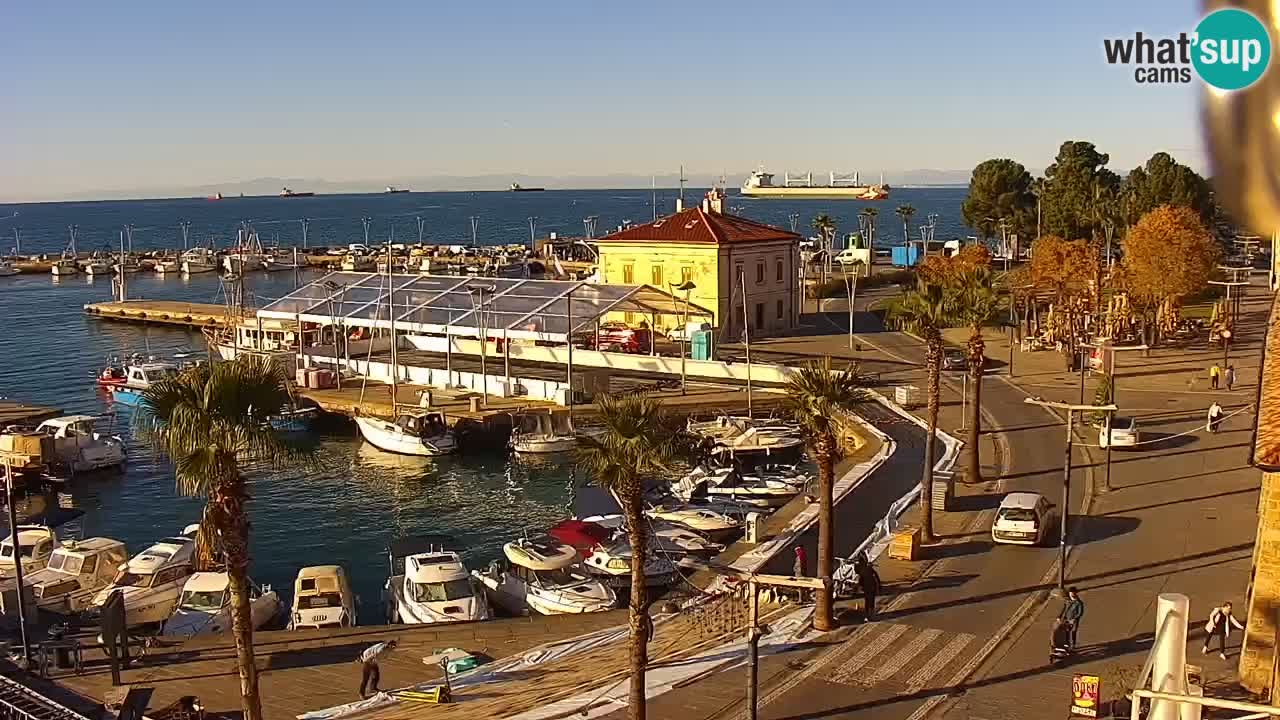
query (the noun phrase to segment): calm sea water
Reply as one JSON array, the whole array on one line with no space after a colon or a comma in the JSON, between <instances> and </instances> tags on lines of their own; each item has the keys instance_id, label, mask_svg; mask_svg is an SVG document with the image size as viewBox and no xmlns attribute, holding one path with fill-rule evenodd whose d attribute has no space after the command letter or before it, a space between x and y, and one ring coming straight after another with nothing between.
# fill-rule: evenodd
<instances>
[{"instance_id":1,"label":"calm sea water","mask_svg":"<svg viewBox=\"0 0 1280 720\"><path fill-rule=\"evenodd\" d=\"M388 572L383 548L396 537L435 533L453 536L472 568L499 556L501 545L526 529L537 530L567 516L575 474L567 463L516 461L501 453L423 460L384 454L362 443L352 426L337 424L322 433L318 469L305 472L274 472L251 468L252 573L256 581L286 589L301 566L332 563L346 565L360 598L362 622L382 620L381 589ZM651 212L648 191L551 191L543 193L437 193L317 197L310 199L178 200L0 205L0 238L21 225L25 252L59 252L66 243L66 225L79 224L82 251L114 241L122 223L135 224L135 248L178 245L178 221L190 220L195 237L214 233L222 245L241 220L252 220L264 237L278 230L282 246L301 241L297 217L311 216L310 237L316 244L354 241L363 237L359 217L373 216L383 238L394 221L397 239L416 239L416 214L427 219L426 239L442 243L469 240L469 215L481 217L478 235L482 243L518 242L528 237L527 216L539 216L538 232L581 233L581 217L597 214L601 232L628 219L642 222ZM0 396L92 414L116 412L114 427L129 443L130 461L125 472L76 482L71 489L73 503L87 512L78 522L87 535L104 535L124 540L132 552L199 519L200 500L177 496L171 467L132 437L128 408L115 408L95 386L94 377L108 356L142 352L162 356L207 352L200 333L91 320L83 315L82 304L111 298L111 280L75 276L64 280L32 275L0 279ZM957 216L963 189L896 190L893 200L881 203L881 235L902 233L892 208L903 201L913 203L922 219L929 212L939 213L938 238L963 233ZM752 201L732 198L738 213L786 227L790 213L800 213L802 226L820 211L832 214L843 227L855 227L858 203ZM217 303L219 280L211 274L187 278L140 273L131 277L130 296ZM292 274L252 275L247 283L261 303L287 293L293 286Z\"/></svg>"}]
</instances>

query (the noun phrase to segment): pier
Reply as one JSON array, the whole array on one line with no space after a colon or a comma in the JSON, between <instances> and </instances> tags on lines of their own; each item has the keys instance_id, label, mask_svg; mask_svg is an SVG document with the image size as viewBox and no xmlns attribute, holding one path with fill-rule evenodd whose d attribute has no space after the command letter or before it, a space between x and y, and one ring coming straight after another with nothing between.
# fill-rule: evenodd
<instances>
[{"instance_id":1,"label":"pier","mask_svg":"<svg viewBox=\"0 0 1280 720\"><path fill-rule=\"evenodd\" d=\"M214 327L225 327L231 323L227 307L219 304L137 299L133 300L90 303L83 306L85 313L90 316L105 319L147 324L154 324L195 328Z\"/></svg>"},{"instance_id":2,"label":"pier","mask_svg":"<svg viewBox=\"0 0 1280 720\"><path fill-rule=\"evenodd\" d=\"M12 425L33 425L64 414L61 409L27 404L12 400L0 399L0 427Z\"/></svg>"}]
</instances>

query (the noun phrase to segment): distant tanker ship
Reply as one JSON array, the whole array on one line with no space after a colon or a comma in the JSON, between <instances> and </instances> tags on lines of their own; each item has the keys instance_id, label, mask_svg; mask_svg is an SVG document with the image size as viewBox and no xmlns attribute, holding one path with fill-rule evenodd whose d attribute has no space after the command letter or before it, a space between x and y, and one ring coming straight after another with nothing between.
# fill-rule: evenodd
<instances>
[{"instance_id":1,"label":"distant tanker ship","mask_svg":"<svg viewBox=\"0 0 1280 720\"><path fill-rule=\"evenodd\" d=\"M861 185L857 172L846 174L830 173L830 182L826 185L814 185L812 173L798 174L785 173L783 185L773 185L774 174L757 169L742 184L740 192L745 196L763 198L829 198L863 200L880 200L888 198L890 187L882 182L874 185Z\"/></svg>"}]
</instances>

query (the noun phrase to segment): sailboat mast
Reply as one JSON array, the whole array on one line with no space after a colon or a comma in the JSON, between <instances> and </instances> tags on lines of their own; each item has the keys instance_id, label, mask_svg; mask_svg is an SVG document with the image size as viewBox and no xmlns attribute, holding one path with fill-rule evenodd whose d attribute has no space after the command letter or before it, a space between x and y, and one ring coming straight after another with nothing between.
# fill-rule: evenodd
<instances>
[{"instance_id":1,"label":"sailboat mast","mask_svg":"<svg viewBox=\"0 0 1280 720\"><path fill-rule=\"evenodd\" d=\"M743 315L743 334L745 350L747 405L747 413L749 418L753 418L753 399L751 369L750 342L750 321L748 313L748 301L745 283L745 272L739 268L739 280L742 297Z\"/></svg>"},{"instance_id":2,"label":"sailboat mast","mask_svg":"<svg viewBox=\"0 0 1280 720\"><path fill-rule=\"evenodd\" d=\"M392 250L391 243L387 243L387 267L389 322L391 343L391 384L392 412L393 418L397 412L398 388L397 344L395 333L394 279L392 273Z\"/></svg>"}]
</instances>

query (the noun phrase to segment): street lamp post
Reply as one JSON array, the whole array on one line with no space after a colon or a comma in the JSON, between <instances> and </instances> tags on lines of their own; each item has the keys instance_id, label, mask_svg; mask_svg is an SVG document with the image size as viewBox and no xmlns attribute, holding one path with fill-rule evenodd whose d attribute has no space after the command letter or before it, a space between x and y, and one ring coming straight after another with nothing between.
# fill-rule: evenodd
<instances>
[{"instance_id":1,"label":"street lamp post","mask_svg":"<svg viewBox=\"0 0 1280 720\"><path fill-rule=\"evenodd\" d=\"M481 372L482 378L482 406L487 408L487 367L486 363L487 351L487 331L486 318L484 310L484 296L485 292L493 293L495 286L475 285L468 285L468 291L472 294L473 312L477 313L477 323L480 339Z\"/></svg>"},{"instance_id":2,"label":"street lamp post","mask_svg":"<svg viewBox=\"0 0 1280 720\"><path fill-rule=\"evenodd\" d=\"M848 302L848 339L849 349L852 351L855 345L854 340L855 329L854 325L855 311L854 306L856 301L857 279L863 263L859 261L852 264L853 273L851 274L846 267L845 272L845 281L847 290Z\"/></svg>"},{"instance_id":3,"label":"street lamp post","mask_svg":"<svg viewBox=\"0 0 1280 720\"><path fill-rule=\"evenodd\" d=\"M672 284L672 289L684 291L685 295L685 302L682 315L683 323L680 334L681 341L680 345L681 367L681 394L686 395L686 352L688 340L687 336L688 328L688 310L690 294L691 290L696 288L696 284L689 279L679 284Z\"/></svg>"},{"instance_id":4,"label":"street lamp post","mask_svg":"<svg viewBox=\"0 0 1280 720\"><path fill-rule=\"evenodd\" d=\"M1070 491L1072 464L1072 434L1074 412L1104 411L1113 412L1117 409L1114 404L1098 405L1073 404L1049 401L1037 397L1024 399L1025 403L1053 409L1065 410L1067 414L1067 421L1065 425L1064 464L1063 482L1059 529L1059 569L1058 588L1060 592L1065 589L1066 576L1068 520L1070 516Z\"/></svg>"}]
</instances>

